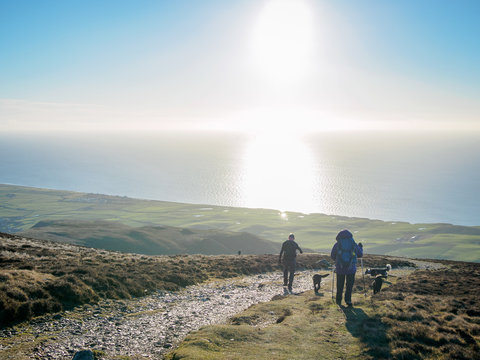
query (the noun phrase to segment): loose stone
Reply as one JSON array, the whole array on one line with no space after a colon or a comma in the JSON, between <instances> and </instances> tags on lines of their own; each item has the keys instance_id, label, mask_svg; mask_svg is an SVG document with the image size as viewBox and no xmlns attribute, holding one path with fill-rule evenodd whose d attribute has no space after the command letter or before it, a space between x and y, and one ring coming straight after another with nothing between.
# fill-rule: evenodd
<instances>
[{"instance_id":1,"label":"loose stone","mask_svg":"<svg viewBox=\"0 0 480 360\"><path fill-rule=\"evenodd\" d=\"M251 276L192 286L177 292L159 292L138 299L117 301L109 300L94 306L79 307L74 311L30 323L32 335L51 336L50 340L38 345L34 354L36 358L46 358L64 360L71 360L73 352L81 349L102 350L107 358L127 356L134 357L144 354L149 354L146 358L162 359L163 355L174 347L192 330L196 330L205 325L226 322L230 317L256 303L271 300L274 295L283 295L282 278L281 273L272 273L259 276ZM311 271L297 273L294 283L294 290L298 292L311 289ZM13 336L17 333L13 329L0 332L0 338Z\"/></svg>"}]
</instances>

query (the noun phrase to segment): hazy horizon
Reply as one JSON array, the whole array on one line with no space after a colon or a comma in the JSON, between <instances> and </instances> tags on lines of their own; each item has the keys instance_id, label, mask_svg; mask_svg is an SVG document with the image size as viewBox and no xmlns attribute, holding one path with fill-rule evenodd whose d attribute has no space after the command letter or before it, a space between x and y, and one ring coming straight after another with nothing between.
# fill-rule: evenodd
<instances>
[{"instance_id":1,"label":"hazy horizon","mask_svg":"<svg viewBox=\"0 0 480 360\"><path fill-rule=\"evenodd\" d=\"M255 136L234 133L218 134L192 132L172 134L156 133L103 135L99 134L53 135L40 136L36 134L11 136L0 136L0 183L113 195L184 203L270 209L380 219L387 221L406 221L414 223L443 222L465 225L480 225L478 218L480 199L477 182L480 166L478 135L472 134L408 134L334 133L287 137Z\"/></svg>"},{"instance_id":2,"label":"hazy horizon","mask_svg":"<svg viewBox=\"0 0 480 360\"><path fill-rule=\"evenodd\" d=\"M309 0L167 1L145 0L93 1L0 1L0 182L154 198L162 200L274 208L400 220L443 219L472 224L478 211L475 179L479 177L480 91L479 1L467 0L457 1ZM461 136L470 136L464 144Z\"/></svg>"},{"instance_id":3,"label":"hazy horizon","mask_svg":"<svg viewBox=\"0 0 480 360\"><path fill-rule=\"evenodd\" d=\"M72 2L23 0L0 2L0 132L153 131L184 130L282 134L340 130L480 131L480 48L478 44L480 3L476 1L417 1L387 2L381 1L245 0L226 2L215 0L201 1L93 1Z\"/></svg>"}]
</instances>

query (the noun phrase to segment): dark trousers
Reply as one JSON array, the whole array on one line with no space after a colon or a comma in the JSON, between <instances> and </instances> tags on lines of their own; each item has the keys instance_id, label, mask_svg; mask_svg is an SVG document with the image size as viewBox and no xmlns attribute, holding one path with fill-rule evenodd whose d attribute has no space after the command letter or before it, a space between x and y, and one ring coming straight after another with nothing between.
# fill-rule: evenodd
<instances>
[{"instance_id":1,"label":"dark trousers","mask_svg":"<svg viewBox=\"0 0 480 360\"><path fill-rule=\"evenodd\" d=\"M337 284L336 301L337 303L341 303L342 299L342 295L344 287L345 281L346 281L345 297L345 301L348 305L352 303L351 299L353 288L355 278L355 274L347 275L337 274Z\"/></svg>"},{"instance_id":2,"label":"dark trousers","mask_svg":"<svg viewBox=\"0 0 480 360\"><path fill-rule=\"evenodd\" d=\"M288 285L289 288L291 288L293 283L294 275L296 268L296 262L294 261L285 261L284 263L283 261L283 265L284 273L283 271L284 279L284 286Z\"/></svg>"}]
</instances>

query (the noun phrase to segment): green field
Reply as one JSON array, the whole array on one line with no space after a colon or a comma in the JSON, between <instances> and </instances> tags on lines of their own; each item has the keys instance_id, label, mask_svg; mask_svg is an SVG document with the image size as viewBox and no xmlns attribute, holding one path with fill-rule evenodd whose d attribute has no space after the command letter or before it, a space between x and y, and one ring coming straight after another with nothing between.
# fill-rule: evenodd
<instances>
[{"instance_id":1,"label":"green field","mask_svg":"<svg viewBox=\"0 0 480 360\"><path fill-rule=\"evenodd\" d=\"M335 240L335 235L341 230L346 228L353 232L356 240L364 243L366 253L394 255L400 256L480 262L480 226L472 227L447 224L414 224L396 221L385 221L320 214L307 214L266 209L241 208L133 199L125 197L121 197L5 185L0 185L0 232L16 233L28 230L40 221L65 220L103 221L116 222L133 227L162 225L204 230L211 229L234 232L247 232L280 244L291 232L295 233L297 241L301 246L319 251L329 251Z\"/></svg>"}]
</instances>

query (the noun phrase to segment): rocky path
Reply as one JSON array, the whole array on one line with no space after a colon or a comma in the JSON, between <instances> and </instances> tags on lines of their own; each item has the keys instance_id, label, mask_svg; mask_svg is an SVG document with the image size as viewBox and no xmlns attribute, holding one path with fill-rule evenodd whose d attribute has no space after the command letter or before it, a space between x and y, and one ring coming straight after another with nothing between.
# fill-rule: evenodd
<instances>
[{"instance_id":1,"label":"rocky path","mask_svg":"<svg viewBox=\"0 0 480 360\"><path fill-rule=\"evenodd\" d=\"M188 287L180 292L161 292L134 300L105 301L96 305L87 305L75 310L33 321L25 329L3 330L0 334L0 338L4 340L0 346L0 353L22 339L20 333L27 333L30 339L46 339L38 342L29 358L40 359L72 359L76 352L83 349L100 350L107 359L129 356L136 359L162 359L164 354L181 341L189 332L205 325L226 322L230 317L256 303L268 301L275 295L285 295L281 273L272 273L218 281ZM294 284L294 292L301 292L312 289L312 271L302 271L297 273ZM417 268L434 270L444 265L420 260L416 262ZM413 268L404 268L392 271L392 275L407 275ZM330 277L324 279L323 292L329 292L331 284Z\"/></svg>"},{"instance_id":2,"label":"rocky path","mask_svg":"<svg viewBox=\"0 0 480 360\"><path fill-rule=\"evenodd\" d=\"M164 354L177 344L191 331L208 324L225 322L228 318L256 303L270 300L275 295L284 294L280 272L219 281L189 287L179 292L161 292L135 300L123 301L106 301L94 306L85 306L80 309L40 320L31 323L27 331L32 338L46 337L46 341L38 342L31 357L37 359L72 359L75 352L84 349L101 350L109 359L120 355L149 359L162 359ZM312 271L297 272L294 284L294 293L312 289ZM13 340L20 330L15 331L7 330L1 334L4 339L9 338ZM2 345L3 350L9 345Z\"/></svg>"}]
</instances>

